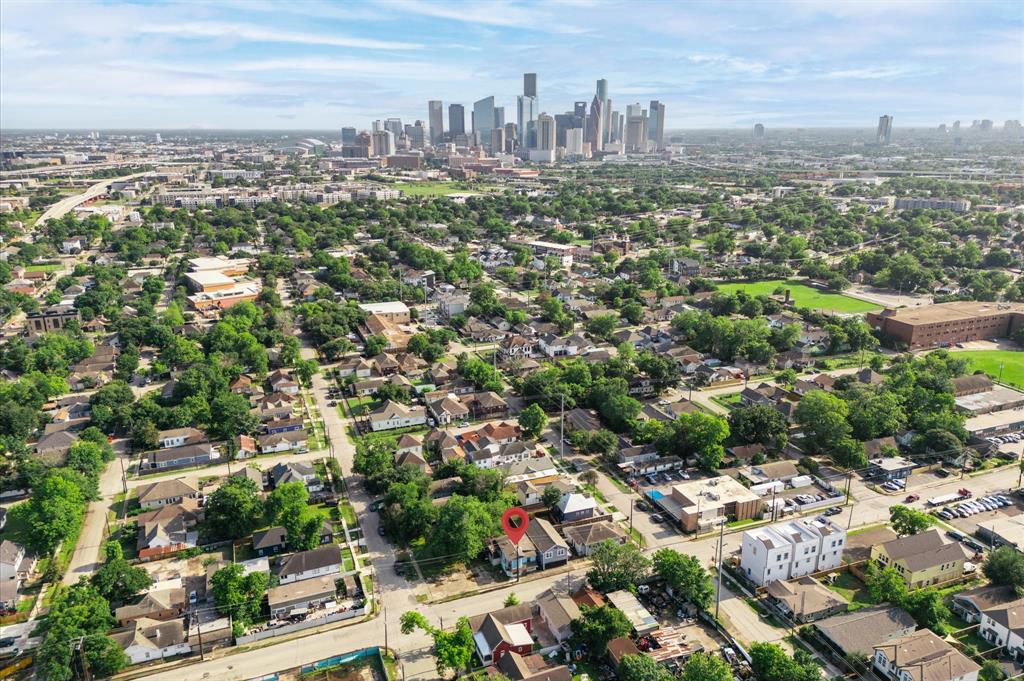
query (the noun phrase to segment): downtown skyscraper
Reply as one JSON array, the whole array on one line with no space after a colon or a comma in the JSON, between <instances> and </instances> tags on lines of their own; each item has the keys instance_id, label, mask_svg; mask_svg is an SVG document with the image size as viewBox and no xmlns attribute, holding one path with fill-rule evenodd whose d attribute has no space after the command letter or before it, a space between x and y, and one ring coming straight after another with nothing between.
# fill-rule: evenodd
<instances>
[{"instance_id":1,"label":"downtown skyscraper","mask_svg":"<svg viewBox=\"0 0 1024 681\"><path fill-rule=\"evenodd\" d=\"M428 103L428 114L429 136L431 145L435 146L439 144L443 141L444 134L443 119L443 103L439 100L430 100Z\"/></svg>"},{"instance_id":2,"label":"downtown skyscraper","mask_svg":"<svg viewBox=\"0 0 1024 681\"><path fill-rule=\"evenodd\" d=\"M465 109L463 105L459 104L449 104L449 131L450 135L453 139L458 135L465 135L466 131L465 120Z\"/></svg>"},{"instance_id":3,"label":"downtown skyscraper","mask_svg":"<svg viewBox=\"0 0 1024 681\"><path fill-rule=\"evenodd\" d=\"M536 120L539 113L539 104L537 94L537 77L535 73L525 73L524 77L523 94L517 97L517 128L520 148L537 148L536 129Z\"/></svg>"}]
</instances>

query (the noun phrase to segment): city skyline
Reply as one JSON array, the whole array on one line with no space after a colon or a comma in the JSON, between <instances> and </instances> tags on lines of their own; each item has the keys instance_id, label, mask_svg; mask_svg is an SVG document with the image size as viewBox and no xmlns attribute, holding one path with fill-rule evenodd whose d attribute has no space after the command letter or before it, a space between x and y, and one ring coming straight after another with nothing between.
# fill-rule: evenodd
<instances>
[{"instance_id":1,"label":"city skyline","mask_svg":"<svg viewBox=\"0 0 1024 681\"><path fill-rule=\"evenodd\" d=\"M664 129L719 128L872 127L882 113L892 114L898 127L929 127L958 120L993 119L997 124L1024 116L1024 57L1020 48L1024 15L1020 3L749 3L676 5L566 0L559 2L467 6L406 0L355 6L311 2L291 5L226 1L207 5L174 4L80 3L62 5L59 13L48 3L7 2L0 27L0 94L3 128L69 128L368 129L372 120L394 117L428 124L428 100L471 107L491 95L507 121L515 121L525 73L537 73L537 112L557 115L594 96L595 79L607 79L611 110L625 112L626 104L656 100L665 107Z\"/></svg>"}]
</instances>

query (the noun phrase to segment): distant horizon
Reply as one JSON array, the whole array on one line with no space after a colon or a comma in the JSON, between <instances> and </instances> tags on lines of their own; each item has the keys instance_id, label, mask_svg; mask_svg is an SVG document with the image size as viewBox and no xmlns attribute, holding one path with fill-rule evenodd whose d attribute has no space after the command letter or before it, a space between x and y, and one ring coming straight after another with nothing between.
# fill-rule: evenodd
<instances>
[{"instance_id":1,"label":"distant horizon","mask_svg":"<svg viewBox=\"0 0 1024 681\"><path fill-rule=\"evenodd\" d=\"M293 133L328 132L339 135L342 128L353 127L360 131L370 131L369 127L342 124L331 128L304 128L294 127L286 128L260 127L246 128L212 127L63 127L56 126L40 127L0 128L0 134L52 132L93 132L158 133L165 134L174 133L207 132ZM789 132L814 130L864 132L874 134L875 126L829 125L771 126L765 124L766 135L770 136L772 132ZM745 127L698 127L666 128L665 135L689 132L748 132L752 130L752 125ZM930 125L911 125L901 126L894 120L893 127L893 136L897 138L899 131L916 132L937 132L940 124ZM990 119L994 123L991 132L1001 132L1006 121ZM960 133L972 131L970 124L961 120ZM950 123L946 123L948 132L952 132Z\"/></svg>"},{"instance_id":2,"label":"distant horizon","mask_svg":"<svg viewBox=\"0 0 1024 681\"><path fill-rule=\"evenodd\" d=\"M744 129L761 122L769 129L827 127L871 128L881 114L893 114L897 128L924 128L976 119L1024 119L1024 3L1007 0L801 0L667 3L641 0L513 0L470 4L440 0L385 0L346 4L324 0L283 3L264 0L214 0L202 3L137 3L124 0L66 2L5 0L0 26L0 117L6 129L99 129L332 130L347 126L368 129L374 119L428 120L427 100L442 100L445 110L452 101L471 108L473 102L493 94L507 121L516 121L516 96L523 92L523 72L537 73L538 111L555 115L594 97L596 79L606 79L614 111L655 99L666 105L665 129Z\"/></svg>"}]
</instances>

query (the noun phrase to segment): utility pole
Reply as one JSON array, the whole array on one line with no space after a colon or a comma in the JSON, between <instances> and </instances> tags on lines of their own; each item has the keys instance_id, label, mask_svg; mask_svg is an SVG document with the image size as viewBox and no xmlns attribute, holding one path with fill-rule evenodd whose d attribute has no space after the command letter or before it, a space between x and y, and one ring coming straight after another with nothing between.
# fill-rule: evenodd
<instances>
[{"instance_id":1,"label":"utility pole","mask_svg":"<svg viewBox=\"0 0 1024 681\"><path fill-rule=\"evenodd\" d=\"M720 523L720 534L718 546L718 587L716 591L716 598L715 619L718 620L720 607L722 584L722 558L724 538L724 531L725 523L723 517L723 522Z\"/></svg>"},{"instance_id":2,"label":"utility pole","mask_svg":"<svg viewBox=\"0 0 1024 681\"><path fill-rule=\"evenodd\" d=\"M564 460L564 445L565 441L564 420L564 392L560 396L560 421L559 444L560 458Z\"/></svg>"},{"instance_id":3,"label":"utility pole","mask_svg":"<svg viewBox=\"0 0 1024 681\"><path fill-rule=\"evenodd\" d=\"M201 658L202 661L205 661L205 654L202 639L201 624L198 619L195 608L193 608L192 613L192 617L195 622L196 626L199 643ZM229 613L229 623L232 619Z\"/></svg>"}]
</instances>

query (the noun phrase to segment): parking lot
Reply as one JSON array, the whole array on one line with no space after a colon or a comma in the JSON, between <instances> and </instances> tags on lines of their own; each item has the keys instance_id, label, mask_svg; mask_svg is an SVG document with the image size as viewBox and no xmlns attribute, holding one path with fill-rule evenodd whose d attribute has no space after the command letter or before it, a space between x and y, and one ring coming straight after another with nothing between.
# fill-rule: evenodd
<instances>
[{"instance_id":1,"label":"parking lot","mask_svg":"<svg viewBox=\"0 0 1024 681\"><path fill-rule=\"evenodd\" d=\"M966 517L957 517L944 520L968 536L974 536L979 526L991 521L1004 517L1015 517L1024 513L1024 501L1019 496L1010 494L1001 495L1011 503L1007 506L1003 506L992 510L985 509ZM951 504L952 508L959 508L962 504ZM977 496L971 501L977 501ZM982 499L988 495L981 495Z\"/></svg>"}]
</instances>

